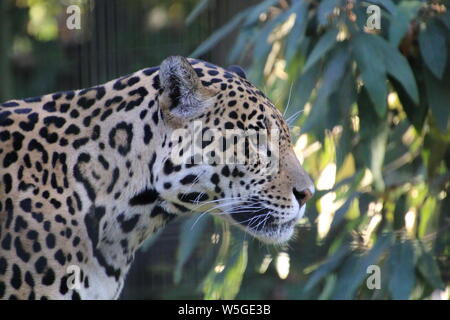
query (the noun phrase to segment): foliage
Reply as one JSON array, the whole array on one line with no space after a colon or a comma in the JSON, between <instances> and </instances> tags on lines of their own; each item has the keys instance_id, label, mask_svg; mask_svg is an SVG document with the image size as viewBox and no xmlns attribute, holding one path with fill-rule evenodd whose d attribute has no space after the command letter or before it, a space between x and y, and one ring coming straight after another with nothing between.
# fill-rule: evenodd
<instances>
[{"instance_id":1,"label":"foliage","mask_svg":"<svg viewBox=\"0 0 450 320\"><path fill-rule=\"evenodd\" d=\"M449 42L450 36L450 12L443 1L360 1L356 0L288 1L265 0L238 13L228 23L216 31L192 53L200 57L233 32L238 33L229 55L230 63L250 61L250 78L265 90L292 123L295 148L305 168L315 179L318 192L307 208L307 218L300 222L298 236L288 247L268 248L248 239L237 246L242 235L238 230L222 231L219 241L201 250L217 254L216 261L208 270L201 290L206 298L273 298L348 299L422 299L447 288L450 278L450 211L449 207L450 163L450 99L448 87L450 80ZM381 29L370 30L366 25L368 17L367 8L373 4L381 6ZM377 265L381 271L381 288L369 289L366 282L370 265ZM207 1L201 1L193 13L194 19L207 5ZM183 245L193 237L183 232L180 241ZM241 289L234 288L226 296L224 288L230 287L230 281ZM187 275L194 269L184 268ZM185 264L185 256L178 263Z\"/></svg>"},{"instance_id":2,"label":"foliage","mask_svg":"<svg viewBox=\"0 0 450 320\"><path fill-rule=\"evenodd\" d=\"M173 54L187 55L199 42L199 38L206 32L204 19L198 19L187 29L184 24L185 15L195 6L194 0L135 0L130 2L102 0L1 0L0 5L0 69L3 81L0 87L0 102L15 98L35 96L57 91L93 86L146 67L157 65L167 56ZM71 5L79 5L81 10L81 29L69 30L66 25L69 14L66 9Z\"/></svg>"}]
</instances>

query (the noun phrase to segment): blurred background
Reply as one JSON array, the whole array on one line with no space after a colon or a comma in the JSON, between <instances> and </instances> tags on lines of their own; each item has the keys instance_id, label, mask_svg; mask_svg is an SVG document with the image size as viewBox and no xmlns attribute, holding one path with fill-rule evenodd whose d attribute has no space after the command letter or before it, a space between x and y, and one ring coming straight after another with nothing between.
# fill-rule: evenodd
<instances>
[{"instance_id":1,"label":"blurred background","mask_svg":"<svg viewBox=\"0 0 450 320\"><path fill-rule=\"evenodd\" d=\"M166 56L176 54L201 58L219 65L239 64L247 69L248 78L266 93L290 123L296 154L316 183L317 194L308 204L305 218L299 222L295 239L285 246L266 246L211 216L180 218L155 237L146 242L136 257L122 295L122 299L449 299L450 291L450 129L450 13L447 1L270 0L0 0L0 101L40 95L61 90L89 87L143 68L158 65Z\"/></svg>"}]
</instances>

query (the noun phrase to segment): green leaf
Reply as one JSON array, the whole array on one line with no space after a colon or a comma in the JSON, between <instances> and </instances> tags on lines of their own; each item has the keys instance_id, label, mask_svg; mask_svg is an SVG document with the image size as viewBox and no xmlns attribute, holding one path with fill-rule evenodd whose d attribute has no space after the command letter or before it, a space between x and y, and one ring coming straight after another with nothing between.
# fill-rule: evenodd
<instances>
[{"instance_id":1,"label":"green leaf","mask_svg":"<svg viewBox=\"0 0 450 320\"><path fill-rule=\"evenodd\" d=\"M260 32L255 36L258 40L254 49L254 61L261 61L261 58L267 55L270 51L272 44L268 42L268 38L273 31L275 27L284 22L294 13L295 13L298 8L302 6L302 1L296 1L289 9L279 14L263 27Z\"/></svg>"},{"instance_id":2,"label":"green leaf","mask_svg":"<svg viewBox=\"0 0 450 320\"><path fill-rule=\"evenodd\" d=\"M393 46L382 38L377 36L374 39L382 54L386 70L388 74L399 81L405 90L416 104L419 103L419 97L418 90L414 75L408 62L404 56L400 54L397 48Z\"/></svg>"},{"instance_id":3,"label":"green leaf","mask_svg":"<svg viewBox=\"0 0 450 320\"><path fill-rule=\"evenodd\" d=\"M419 45L421 54L424 61L427 66L431 71L436 78L442 79L445 68L447 57L448 56L445 31L441 28L434 22L430 22L425 25L425 29L420 31L419 38Z\"/></svg>"},{"instance_id":4,"label":"green leaf","mask_svg":"<svg viewBox=\"0 0 450 320\"><path fill-rule=\"evenodd\" d=\"M363 80L371 100L379 117L383 117L386 113L387 109L387 97L386 72L383 53L378 45L377 36L363 33L357 33L354 37L352 43L353 56L357 63Z\"/></svg>"},{"instance_id":5,"label":"green leaf","mask_svg":"<svg viewBox=\"0 0 450 320\"><path fill-rule=\"evenodd\" d=\"M320 26L321 25L326 25L328 22L328 18L336 7L337 7L339 1L335 0L324 0L322 1L321 1L317 10L317 18Z\"/></svg>"},{"instance_id":6,"label":"green leaf","mask_svg":"<svg viewBox=\"0 0 450 320\"><path fill-rule=\"evenodd\" d=\"M422 7L422 3L419 1L403 1L399 3L398 8L396 14L390 15L389 36L389 41L394 47L398 47L398 46L409 28L411 20L415 18L419 9Z\"/></svg>"},{"instance_id":7,"label":"green leaf","mask_svg":"<svg viewBox=\"0 0 450 320\"><path fill-rule=\"evenodd\" d=\"M329 51L330 51L336 43L336 37L339 31L335 28L329 30L323 35L322 35L312 51L308 57L304 67L303 72L305 72L318 61Z\"/></svg>"},{"instance_id":8,"label":"green leaf","mask_svg":"<svg viewBox=\"0 0 450 320\"><path fill-rule=\"evenodd\" d=\"M398 300L404 300L409 298L415 283L414 264L414 247L410 240L405 240L407 241L397 243L391 248L388 262L390 270L389 281L389 289L392 295L392 298Z\"/></svg>"},{"instance_id":9,"label":"green leaf","mask_svg":"<svg viewBox=\"0 0 450 320\"><path fill-rule=\"evenodd\" d=\"M258 21L261 14L269 9L272 5L276 4L276 0L266 0L257 5L253 6L246 17L243 23L237 39L229 55L228 61L231 63L237 60L239 56L244 55L246 51L245 48L247 48L258 39L257 34L257 29L256 25Z\"/></svg>"},{"instance_id":10,"label":"green leaf","mask_svg":"<svg viewBox=\"0 0 450 320\"><path fill-rule=\"evenodd\" d=\"M331 101L335 102L338 108L335 113L339 114L340 122L342 125L342 133L339 139L338 145L336 149L336 164L338 173L341 168L347 155L350 153L353 147L352 140L353 142L353 132L351 128L350 114L353 105L357 99L357 86L352 69L348 67L346 73L340 85L340 89L335 92L331 97Z\"/></svg>"},{"instance_id":11,"label":"green leaf","mask_svg":"<svg viewBox=\"0 0 450 320\"><path fill-rule=\"evenodd\" d=\"M250 11L244 21L243 27L245 28L248 27L253 24L257 23L261 14L262 13L266 12L269 8L277 3L277 0L266 0L252 7Z\"/></svg>"},{"instance_id":12,"label":"green leaf","mask_svg":"<svg viewBox=\"0 0 450 320\"><path fill-rule=\"evenodd\" d=\"M349 59L348 42L343 42L338 45L330 57L324 71L323 76L323 82L320 88L317 99L321 100L321 99L325 100L334 92L339 88L346 71Z\"/></svg>"},{"instance_id":13,"label":"green leaf","mask_svg":"<svg viewBox=\"0 0 450 320\"><path fill-rule=\"evenodd\" d=\"M448 85L450 82L450 63L445 73L442 80L436 78L429 72L427 68L423 68L424 79L425 83L428 101L431 112L439 128L443 133L447 132L447 131L450 126L450 91Z\"/></svg>"},{"instance_id":14,"label":"green leaf","mask_svg":"<svg viewBox=\"0 0 450 320\"><path fill-rule=\"evenodd\" d=\"M288 62L292 59L296 52L301 42L303 41L305 33L308 20L308 8L309 4L305 1L300 1L300 5L298 7L295 11L296 19L295 23L286 40L286 59Z\"/></svg>"},{"instance_id":15,"label":"green leaf","mask_svg":"<svg viewBox=\"0 0 450 320\"><path fill-rule=\"evenodd\" d=\"M378 191L384 190L384 185L382 173L382 168L384 160L389 129L386 115L381 118L377 116L372 106L366 90L363 87L358 97L358 113L360 120L360 128L361 140L359 144L362 150L362 154L361 155L367 166L371 171L373 176L375 189Z\"/></svg>"},{"instance_id":16,"label":"green leaf","mask_svg":"<svg viewBox=\"0 0 450 320\"><path fill-rule=\"evenodd\" d=\"M335 212L331 226L331 228L335 228L341 223L352 204L354 200L354 199L358 197L359 193L355 192L353 192L345 201L343 205Z\"/></svg>"},{"instance_id":17,"label":"green leaf","mask_svg":"<svg viewBox=\"0 0 450 320\"><path fill-rule=\"evenodd\" d=\"M233 63L239 59L239 58L244 56L246 52L248 47L251 45L255 38L256 33L254 29L243 29L239 34L236 41L235 42L233 48L232 48L228 57L228 61L229 63Z\"/></svg>"},{"instance_id":18,"label":"green leaf","mask_svg":"<svg viewBox=\"0 0 450 320\"><path fill-rule=\"evenodd\" d=\"M296 107L300 110L302 110L309 99L314 88L315 88L320 75L321 67L318 63L315 66L302 73L302 74L298 79L294 88L292 98L292 105Z\"/></svg>"},{"instance_id":19,"label":"green leaf","mask_svg":"<svg viewBox=\"0 0 450 320\"><path fill-rule=\"evenodd\" d=\"M448 147L450 140L450 132L447 133L447 139L441 134L440 134L439 130L432 121L430 121L429 132L425 137L423 145L423 151L424 155L426 154L430 155L423 158L426 165L427 172L428 178L434 178L439 175L440 170L441 166L441 162L444 160L449 149ZM434 204L432 209L425 210L426 201L422 209L424 210L424 215L427 215L426 211L432 211L430 212L433 216L435 213ZM421 226L428 218L423 217L420 224ZM420 231L418 235L421 235Z\"/></svg>"},{"instance_id":20,"label":"green leaf","mask_svg":"<svg viewBox=\"0 0 450 320\"><path fill-rule=\"evenodd\" d=\"M182 276L182 270L184 265L187 261L193 252L200 239L200 237L205 229L206 226L211 219L209 215L201 216L195 215L186 220L181 226L181 230L178 249L177 248L176 264L174 272L174 283L180 283Z\"/></svg>"},{"instance_id":21,"label":"green leaf","mask_svg":"<svg viewBox=\"0 0 450 320\"><path fill-rule=\"evenodd\" d=\"M246 241L239 241L236 246L232 247L227 260L225 264L221 265L222 270L214 268L212 268L205 280L203 285L204 297L205 300L212 300L225 299L227 300L234 299L239 292L242 280L247 266L248 258L248 247Z\"/></svg>"},{"instance_id":22,"label":"green leaf","mask_svg":"<svg viewBox=\"0 0 450 320\"><path fill-rule=\"evenodd\" d=\"M334 51L327 64L323 76L323 82L317 94L317 98L313 105L310 113L303 126L302 131L304 133L314 129L315 132L323 132L324 127L331 127L334 125L326 122L324 122L331 118L324 116L328 113L332 119L331 113L335 112L329 106L329 96L338 89L346 70L349 57L346 43L341 43L339 47Z\"/></svg>"},{"instance_id":23,"label":"green leaf","mask_svg":"<svg viewBox=\"0 0 450 320\"><path fill-rule=\"evenodd\" d=\"M438 215L437 217L438 211L436 197L429 196L425 201L420 211L420 220L418 228L418 234L421 238L433 232L437 229Z\"/></svg>"},{"instance_id":24,"label":"green leaf","mask_svg":"<svg viewBox=\"0 0 450 320\"><path fill-rule=\"evenodd\" d=\"M318 300L329 300L329 298L332 294L334 290L334 289L337 279L336 275L332 274L326 278L326 279L324 287L318 298Z\"/></svg>"},{"instance_id":25,"label":"green leaf","mask_svg":"<svg viewBox=\"0 0 450 320\"><path fill-rule=\"evenodd\" d=\"M423 243L419 239L417 250L418 259L417 264L419 270L422 275L430 285L434 288L444 290L445 286L443 282L441 277L439 268L434 257L425 247Z\"/></svg>"},{"instance_id":26,"label":"green leaf","mask_svg":"<svg viewBox=\"0 0 450 320\"><path fill-rule=\"evenodd\" d=\"M354 254L345 261L340 269L338 276L338 280L332 298L340 300L343 299L352 299L357 289L363 282L367 275L367 268L372 265L376 264L379 258L390 246L392 242L392 234L384 234L379 237L370 251L363 255L358 255Z\"/></svg>"},{"instance_id":27,"label":"green leaf","mask_svg":"<svg viewBox=\"0 0 450 320\"><path fill-rule=\"evenodd\" d=\"M439 20L442 21L449 31L450 29L450 11L447 5L447 10L439 16Z\"/></svg>"},{"instance_id":28,"label":"green leaf","mask_svg":"<svg viewBox=\"0 0 450 320\"><path fill-rule=\"evenodd\" d=\"M339 266L344 258L350 253L350 248L348 245L344 245L335 252L323 263L315 270L308 280L304 288L305 291L308 291L315 287L320 281Z\"/></svg>"},{"instance_id":29,"label":"green leaf","mask_svg":"<svg viewBox=\"0 0 450 320\"><path fill-rule=\"evenodd\" d=\"M189 25L207 8L209 4L212 0L201 0L194 8L189 14L186 19L186 24Z\"/></svg>"},{"instance_id":30,"label":"green leaf","mask_svg":"<svg viewBox=\"0 0 450 320\"><path fill-rule=\"evenodd\" d=\"M426 93L425 86L423 82L423 73L421 72L422 68L420 64L422 61L413 61L411 67L414 73L414 76L417 81L419 93L419 102L418 104L414 102L399 81L392 77L389 78L390 82L397 93L402 106L405 112L410 123L415 127L418 132L421 132L427 115L428 109L428 104L426 100Z\"/></svg>"},{"instance_id":31,"label":"green leaf","mask_svg":"<svg viewBox=\"0 0 450 320\"><path fill-rule=\"evenodd\" d=\"M240 12L236 15L226 24L220 28L215 32L189 55L194 58L202 55L207 52L217 44L221 40L225 37L235 29L236 29L250 10L251 8L246 9Z\"/></svg>"},{"instance_id":32,"label":"green leaf","mask_svg":"<svg viewBox=\"0 0 450 320\"><path fill-rule=\"evenodd\" d=\"M341 169L342 166L347 155L351 152L352 146L352 141L353 137L351 129L351 123L349 118L345 118L343 122L343 130L336 149L336 162L337 170Z\"/></svg>"},{"instance_id":33,"label":"green leaf","mask_svg":"<svg viewBox=\"0 0 450 320\"><path fill-rule=\"evenodd\" d=\"M342 77L338 86L338 90L335 90L330 97L330 101L332 102L333 108L332 112L329 115L328 127L331 127L338 123L342 124L350 115L351 107L357 100L357 86L352 69L353 68L346 68L344 76Z\"/></svg>"},{"instance_id":34,"label":"green leaf","mask_svg":"<svg viewBox=\"0 0 450 320\"><path fill-rule=\"evenodd\" d=\"M406 194L402 194L395 202L394 221L394 222L393 226L395 231L402 230L405 226L405 216L408 209L406 206Z\"/></svg>"}]
</instances>

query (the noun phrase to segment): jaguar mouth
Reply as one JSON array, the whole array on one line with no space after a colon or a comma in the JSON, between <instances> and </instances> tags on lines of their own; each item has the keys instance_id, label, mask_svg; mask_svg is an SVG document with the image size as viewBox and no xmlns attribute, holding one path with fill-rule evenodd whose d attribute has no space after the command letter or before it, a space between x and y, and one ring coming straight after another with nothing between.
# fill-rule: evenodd
<instances>
[{"instance_id":1,"label":"jaguar mouth","mask_svg":"<svg viewBox=\"0 0 450 320\"><path fill-rule=\"evenodd\" d=\"M267 226L272 225L275 219L272 214L272 210L266 208L261 209L252 210L246 209L236 209L231 215L232 219L233 219L241 225L247 228L252 229L257 231L261 230Z\"/></svg>"},{"instance_id":2,"label":"jaguar mouth","mask_svg":"<svg viewBox=\"0 0 450 320\"><path fill-rule=\"evenodd\" d=\"M298 217L296 216L286 221L279 222L274 216L274 211L268 208L263 208L259 209L235 209L233 213L230 214L231 218L243 229L250 234L263 242L270 244L279 243L283 243L289 240L293 233Z\"/></svg>"}]
</instances>

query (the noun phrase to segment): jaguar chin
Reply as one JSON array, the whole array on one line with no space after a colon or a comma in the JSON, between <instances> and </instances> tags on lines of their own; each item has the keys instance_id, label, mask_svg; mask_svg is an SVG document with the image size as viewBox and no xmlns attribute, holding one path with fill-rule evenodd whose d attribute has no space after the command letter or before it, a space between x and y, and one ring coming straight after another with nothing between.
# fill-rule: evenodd
<instances>
[{"instance_id":1,"label":"jaguar chin","mask_svg":"<svg viewBox=\"0 0 450 320\"><path fill-rule=\"evenodd\" d=\"M282 244L288 242L292 237L294 233L295 227L300 219L304 216L306 205L302 205L297 209L294 205L294 210L281 212L265 207L260 208L255 204L250 206L246 205L236 207L230 210L229 221L254 237L267 244Z\"/></svg>"}]
</instances>

